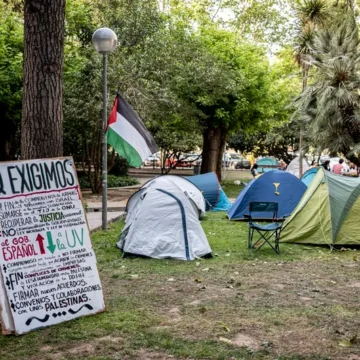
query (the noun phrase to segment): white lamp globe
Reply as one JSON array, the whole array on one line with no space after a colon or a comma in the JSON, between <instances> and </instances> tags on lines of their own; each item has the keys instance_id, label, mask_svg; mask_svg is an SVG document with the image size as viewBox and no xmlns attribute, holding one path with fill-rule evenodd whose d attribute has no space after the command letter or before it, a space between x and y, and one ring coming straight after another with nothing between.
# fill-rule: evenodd
<instances>
[{"instance_id":1,"label":"white lamp globe","mask_svg":"<svg viewBox=\"0 0 360 360\"><path fill-rule=\"evenodd\" d=\"M95 31L92 37L92 43L94 47L98 52L102 54L106 54L111 52L115 50L115 49L118 44L118 40L116 35L114 31L108 28L104 27L105 28L100 28Z\"/></svg>"}]
</instances>

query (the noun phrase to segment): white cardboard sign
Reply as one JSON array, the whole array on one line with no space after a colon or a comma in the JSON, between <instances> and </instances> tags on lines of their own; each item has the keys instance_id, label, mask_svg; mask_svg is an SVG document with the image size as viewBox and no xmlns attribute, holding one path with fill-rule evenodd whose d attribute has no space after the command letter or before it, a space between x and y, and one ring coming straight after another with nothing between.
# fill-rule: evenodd
<instances>
[{"instance_id":1,"label":"white cardboard sign","mask_svg":"<svg viewBox=\"0 0 360 360\"><path fill-rule=\"evenodd\" d=\"M103 311L105 307L101 285L81 197L78 181L72 158L56 158L0 163L0 313L3 333L23 334L32 330Z\"/></svg>"}]
</instances>

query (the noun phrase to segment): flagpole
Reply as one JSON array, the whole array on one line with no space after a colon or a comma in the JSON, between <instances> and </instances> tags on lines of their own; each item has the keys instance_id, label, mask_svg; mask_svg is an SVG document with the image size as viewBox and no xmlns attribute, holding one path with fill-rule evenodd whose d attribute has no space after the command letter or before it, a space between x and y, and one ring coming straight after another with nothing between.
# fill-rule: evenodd
<instances>
[{"instance_id":1,"label":"flagpole","mask_svg":"<svg viewBox=\"0 0 360 360\"><path fill-rule=\"evenodd\" d=\"M105 52L103 55L103 72L102 76L103 84L103 130L102 153L103 157L102 164L102 229L105 230L107 229L107 136L106 132L107 124L107 55Z\"/></svg>"},{"instance_id":2,"label":"flagpole","mask_svg":"<svg viewBox=\"0 0 360 360\"><path fill-rule=\"evenodd\" d=\"M96 50L103 55L103 71L102 75L103 87L103 100L102 137L102 229L107 231L107 152L107 137L106 133L107 127L107 54L115 50L115 49L118 44L117 35L110 29L105 27L96 30L93 35L92 42Z\"/></svg>"}]
</instances>

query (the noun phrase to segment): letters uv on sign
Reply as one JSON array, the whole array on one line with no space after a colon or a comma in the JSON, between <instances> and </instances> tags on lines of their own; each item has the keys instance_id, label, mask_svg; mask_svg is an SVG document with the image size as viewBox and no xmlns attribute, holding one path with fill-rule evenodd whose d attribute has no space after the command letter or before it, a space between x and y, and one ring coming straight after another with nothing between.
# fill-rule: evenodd
<instances>
[{"instance_id":1,"label":"letters uv on sign","mask_svg":"<svg viewBox=\"0 0 360 360\"><path fill-rule=\"evenodd\" d=\"M82 203L80 190L72 158L58 158L0 163L0 311L3 333L13 333L22 334L41 327L52 325L79 317L103 311L105 306L99 274Z\"/></svg>"}]
</instances>

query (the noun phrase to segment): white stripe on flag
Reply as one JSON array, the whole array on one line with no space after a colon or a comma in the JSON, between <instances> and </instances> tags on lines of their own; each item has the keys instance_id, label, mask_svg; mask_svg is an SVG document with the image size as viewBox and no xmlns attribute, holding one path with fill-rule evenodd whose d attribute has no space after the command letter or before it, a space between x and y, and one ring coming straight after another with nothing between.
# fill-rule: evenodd
<instances>
[{"instance_id":1,"label":"white stripe on flag","mask_svg":"<svg viewBox=\"0 0 360 360\"><path fill-rule=\"evenodd\" d=\"M117 112L117 118L115 123L110 124L110 128L115 131L118 135L131 145L136 150L143 161L149 157L152 153L143 137L139 133L122 115Z\"/></svg>"}]
</instances>

